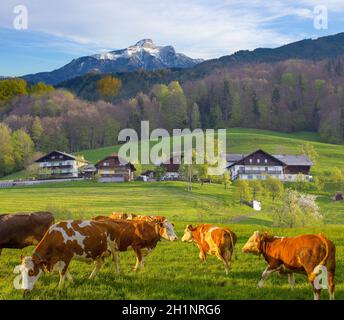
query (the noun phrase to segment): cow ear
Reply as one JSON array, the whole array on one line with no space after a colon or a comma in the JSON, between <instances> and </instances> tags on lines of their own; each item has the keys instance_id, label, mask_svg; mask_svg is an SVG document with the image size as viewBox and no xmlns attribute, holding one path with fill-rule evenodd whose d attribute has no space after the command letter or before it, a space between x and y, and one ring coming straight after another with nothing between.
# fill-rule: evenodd
<instances>
[{"instance_id":1,"label":"cow ear","mask_svg":"<svg viewBox=\"0 0 344 320\"><path fill-rule=\"evenodd\" d=\"M20 260L23 261L24 257L21 253Z\"/></svg>"},{"instance_id":2,"label":"cow ear","mask_svg":"<svg viewBox=\"0 0 344 320\"><path fill-rule=\"evenodd\" d=\"M190 223L187 227L188 230L192 231L193 228L191 224Z\"/></svg>"}]
</instances>

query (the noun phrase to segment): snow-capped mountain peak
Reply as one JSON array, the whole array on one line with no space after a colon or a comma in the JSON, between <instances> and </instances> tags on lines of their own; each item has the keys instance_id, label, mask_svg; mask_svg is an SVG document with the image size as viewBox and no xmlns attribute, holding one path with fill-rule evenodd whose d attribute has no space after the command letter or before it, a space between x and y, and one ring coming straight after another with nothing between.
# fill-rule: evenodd
<instances>
[{"instance_id":1,"label":"snow-capped mountain peak","mask_svg":"<svg viewBox=\"0 0 344 320\"><path fill-rule=\"evenodd\" d=\"M173 46L159 46L155 45L152 39L144 39L137 42L136 44L124 49L101 53L90 56L83 57L75 59L68 64L61 68L51 72L25 76L26 79L33 82L43 81L50 84L56 84L65 80L88 73L94 70L101 73L115 73L132 72L141 69L151 71L168 68L189 68L204 61L200 59L193 59L183 54L176 52Z\"/></svg>"}]
</instances>

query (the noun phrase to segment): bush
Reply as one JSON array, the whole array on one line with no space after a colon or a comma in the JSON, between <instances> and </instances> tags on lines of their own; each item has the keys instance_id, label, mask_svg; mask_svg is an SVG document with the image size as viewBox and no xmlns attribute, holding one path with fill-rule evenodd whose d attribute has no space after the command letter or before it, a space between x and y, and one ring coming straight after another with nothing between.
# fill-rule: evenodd
<instances>
[{"instance_id":1,"label":"bush","mask_svg":"<svg viewBox=\"0 0 344 320\"><path fill-rule=\"evenodd\" d=\"M307 195L294 190L289 189L284 193L282 205L283 206L275 208L272 215L274 226L281 227L289 227L287 228L300 227L311 226L320 224L323 220L323 217L317 204L316 203L316 197L312 195Z\"/></svg>"}]
</instances>

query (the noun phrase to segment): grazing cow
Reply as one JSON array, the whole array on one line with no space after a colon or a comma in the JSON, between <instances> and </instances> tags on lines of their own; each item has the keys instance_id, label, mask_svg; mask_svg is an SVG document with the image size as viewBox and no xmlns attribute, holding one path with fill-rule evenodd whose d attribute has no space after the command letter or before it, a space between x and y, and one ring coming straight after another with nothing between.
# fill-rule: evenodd
<instances>
[{"instance_id":1,"label":"grazing cow","mask_svg":"<svg viewBox=\"0 0 344 320\"><path fill-rule=\"evenodd\" d=\"M139 215L124 213L117 213L115 212L110 215L111 220L112 219L119 220L128 220L137 221L156 222L165 222L169 223L168 219L167 218L163 216L143 215ZM172 226L174 225L172 224L171 224Z\"/></svg>"},{"instance_id":2,"label":"grazing cow","mask_svg":"<svg viewBox=\"0 0 344 320\"><path fill-rule=\"evenodd\" d=\"M3 248L17 249L21 249L29 246L38 244L43 237L46 232L49 228L54 222L54 218L52 214L48 212L36 212L38 213L24 214L6 214L0 215L0 255Z\"/></svg>"},{"instance_id":3,"label":"grazing cow","mask_svg":"<svg viewBox=\"0 0 344 320\"><path fill-rule=\"evenodd\" d=\"M99 221L64 221L53 225L50 228L33 252L32 256L28 257L22 258L21 273L22 283L21 288L29 291L33 289L34 285L44 270L50 271L58 271L60 274L59 288L63 288L65 277L72 282L74 280L67 269L72 259L84 261L95 261L95 267L90 276L90 280L94 278L102 266L105 259L111 252L116 263L117 254L113 247L114 242L117 230L110 224Z\"/></svg>"},{"instance_id":4,"label":"grazing cow","mask_svg":"<svg viewBox=\"0 0 344 320\"><path fill-rule=\"evenodd\" d=\"M195 241L200 251L200 259L204 262L206 259L206 254L214 255L224 263L225 271L228 275L231 262L231 258L233 253L235 254L235 246L237 238L234 232L227 228L218 227L208 224L203 225L194 227L192 225L188 225L184 231L184 235L182 239L183 242L190 242Z\"/></svg>"},{"instance_id":5,"label":"grazing cow","mask_svg":"<svg viewBox=\"0 0 344 320\"><path fill-rule=\"evenodd\" d=\"M173 229L167 227L161 222L152 222L128 220L118 220L102 216L100 216L93 219L97 221L102 221L110 224L117 230L114 242L114 247L117 252L123 252L131 248L133 249L136 255L136 264L133 270L136 271L140 268L144 268L144 259L157 245L158 241L163 238L164 240L175 241L178 239ZM117 259L117 269L119 273L119 259Z\"/></svg>"},{"instance_id":6,"label":"grazing cow","mask_svg":"<svg viewBox=\"0 0 344 320\"><path fill-rule=\"evenodd\" d=\"M123 220L133 220L138 216L134 214L121 213L113 212L110 216L110 218L114 219Z\"/></svg>"},{"instance_id":7,"label":"grazing cow","mask_svg":"<svg viewBox=\"0 0 344 320\"><path fill-rule=\"evenodd\" d=\"M282 274L288 274L289 282L293 287L295 283L293 273L299 273L307 275L309 282L313 285L314 299L317 300L320 298L320 291L315 284L315 278L321 273L323 265L327 270L328 285L330 300L334 299L335 293L334 275L335 273L335 247L332 241L328 240L323 234L315 235L302 235L294 237L276 237L272 236L267 233L261 233L257 230L249 239L242 249L244 253L251 253L257 255L263 255L268 265L263 273L258 285L261 288L264 282L269 275L275 272Z\"/></svg>"}]
</instances>

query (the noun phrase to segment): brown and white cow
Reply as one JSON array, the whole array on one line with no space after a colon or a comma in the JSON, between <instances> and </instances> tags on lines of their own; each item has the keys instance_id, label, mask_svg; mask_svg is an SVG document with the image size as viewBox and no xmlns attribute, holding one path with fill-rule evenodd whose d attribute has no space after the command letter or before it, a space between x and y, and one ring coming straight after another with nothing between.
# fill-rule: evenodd
<instances>
[{"instance_id":1,"label":"brown and white cow","mask_svg":"<svg viewBox=\"0 0 344 320\"><path fill-rule=\"evenodd\" d=\"M194 227L192 225L188 225L185 230L182 239L183 242L195 242L200 250L200 254L199 256L202 261L206 261L206 254L214 255L224 263L225 271L228 275L233 253L235 254L235 246L237 239L235 233L228 228L224 228L215 226L208 224L203 225Z\"/></svg>"},{"instance_id":2,"label":"brown and white cow","mask_svg":"<svg viewBox=\"0 0 344 320\"><path fill-rule=\"evenodd\" d=\"M322 234L314 235L302 235L294 237L278 237L272 236L267 233L262 233L256 230L242 249L243 253L251 253L257 255L262 255L268 264L258 285L260 289L267 277L273 273L278 272L281 274L288 274L288 280L292 287L295 285L295 282L293 273L299 273L307 275L309 281L312 285L314 294L314 299L318 300L320 297L321 289L315 285L315 278L322 272L322 266L326 266L328 286L330 299L334 299L335 295L335 286L334 279L336 263L335 262L335 245Z\"/></svg>"},{"instance_id":3,"label":"brown and white cow","mask_svg":"<svg viewBox=\"0 0 344 320\"><path fill-rule=\"evenodd\" d=\"M53 225L47 232L30 257L22 258L22 264L20 268L22 281L21 288L25 290L32 290L36 281L44 270L50 271L58 271L60 275L59 289L63 287L66 276L72 283L73 279L68 270L69 265L72 259L95 262L95 267L89 278L94 278L104 263L104 258L112 253L116 263L117 254L113 246L115 238L115 233L118 232L112 225L99 221L83 221L64 221Z\"/></svg>"},{"instance_id":4,"label":"brown and white cow","mask_svg":"<svg viewBox=\"0 0 344 320\"><path fill-rule=\"evenodd\" d=\"M16 249L21 249L33 245L37 245L51 225L54 223L54 217L51 213L47 212L36 212L38 213L24 214L4 214L0 215L0 255L3 248Z\"/></svg>"},{"instance_id":5,"label":"brown and white cow","mask_svg":"<svg viewBox=\"0 0 344 320\"><path fill-rule=\"evenodd\" d=\"M100 216L93 219L95 220L105 222L113 226L117 231L115 236L114 245L116 252L124 252L132 248L136 255L136 264L133 270L136 271L140 268L144 268L144 259L157 245L158 241L164 239L170 241L175 241L178 239L173 229L171 229L161 222L149 222L138 220L123 220L113 219L109 217ZM117 258L117 269L119 272L119 258Z\"/></svg>"}]
</instances>

